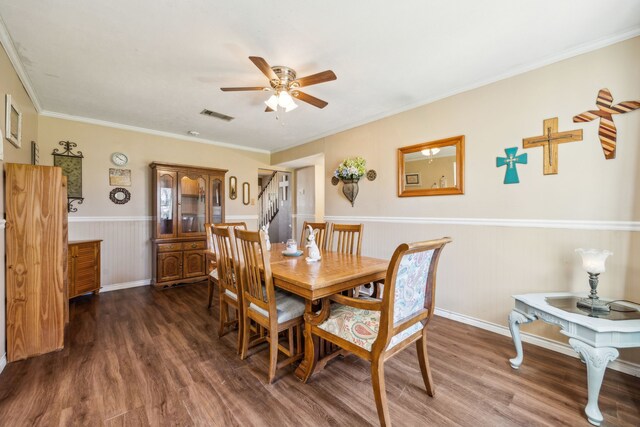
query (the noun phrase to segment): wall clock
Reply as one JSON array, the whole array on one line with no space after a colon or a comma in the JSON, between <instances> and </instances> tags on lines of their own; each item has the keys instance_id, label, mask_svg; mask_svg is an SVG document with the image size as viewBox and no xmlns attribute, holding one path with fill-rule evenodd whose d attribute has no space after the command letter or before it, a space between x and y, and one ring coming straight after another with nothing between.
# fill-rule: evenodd
<instances>
[{"instance_id":1,"label":"wall clock","mask_svg":"<svg viewBox=\"0 0 640 427\"><path fill-rule=\"evenodd\" d=\"M128 158L124 153L118 152L116 152L112 154L111 159L113 163L117 166L125 166L128 162Z\"/></svg>"}]
</instances>

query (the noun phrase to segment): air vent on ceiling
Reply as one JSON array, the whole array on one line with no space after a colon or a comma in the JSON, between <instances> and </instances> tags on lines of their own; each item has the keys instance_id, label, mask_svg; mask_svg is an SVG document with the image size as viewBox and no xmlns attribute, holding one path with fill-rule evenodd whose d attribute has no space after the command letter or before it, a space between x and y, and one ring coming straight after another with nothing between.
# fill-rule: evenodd
<instances>
[{"instance_id":1,"label":"air vent on ceiling","mask_svg":"<svg viewBox=\"0 0 640 427\"><path fill-rule=\"evenodd\" d=\"M203 109L200 114L220 119L228 122L233 120L235 118L224 114L212 111L207 109Z\"/></svg>"}]
</instances>

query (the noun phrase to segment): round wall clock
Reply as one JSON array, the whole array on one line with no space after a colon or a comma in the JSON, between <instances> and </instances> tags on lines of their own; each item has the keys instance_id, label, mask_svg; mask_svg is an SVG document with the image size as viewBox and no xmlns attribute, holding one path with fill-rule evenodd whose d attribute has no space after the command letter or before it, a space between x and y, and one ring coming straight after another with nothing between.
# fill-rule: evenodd
<instances>
[{"instance_id":1,"label":"round wall clock","mask_svg":"<svg viewBox=\"0 0 640 427\"><path fill-rule=\"evenodd\" d=\"M112 154L111 159L113 163L117 166L125 166L128 162L128 158L124 153L118 152L116 152Z\"/></svg>"}]
</instances>

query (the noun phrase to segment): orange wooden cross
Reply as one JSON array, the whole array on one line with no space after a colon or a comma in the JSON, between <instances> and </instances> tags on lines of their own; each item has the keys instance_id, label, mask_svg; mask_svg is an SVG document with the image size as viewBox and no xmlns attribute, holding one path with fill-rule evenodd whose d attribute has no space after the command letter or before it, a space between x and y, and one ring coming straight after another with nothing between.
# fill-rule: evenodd
<instances>
[{"instance_id":1,"label":"orange wooden cross","mask_svg":"<svg viewBox=\"0 0 640 427\"><path fill-rule=\"evenodd\" d=\"M623 114L640 108L640 102L636 101L627 101L612 106L613 98L609 90L605 88L600 90L597 97L596 104L599 110L591 110L573 117L573 122L587 122L595 119L600 118L599 129L599 137L606 159L614 159L616 154L616 144L617 132L612 115L615 114Z\"/></svg>"},{"instance_id":2,"label":"orange wooden cross","mask_svg":"<svg viewBox=\"0 0 640 427\"><path fill-rule=\"evenodd\" d=\"M544 135L533 137L523 139L523 149L538 147L544 147L544 175L554 174L558 174L558 144L578 141L582 141L582 129L562 132L558 132L558 117L544 120L543 126Z\"/></svg>"}]
</instances>

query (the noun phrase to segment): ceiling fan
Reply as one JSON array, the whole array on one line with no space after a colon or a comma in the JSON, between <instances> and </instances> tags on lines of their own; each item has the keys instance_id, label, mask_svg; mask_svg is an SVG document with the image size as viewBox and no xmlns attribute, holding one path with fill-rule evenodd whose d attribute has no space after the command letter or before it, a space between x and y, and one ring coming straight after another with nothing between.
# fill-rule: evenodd
<instances>
[{"instance_id":1,"label":"ceiling fan","mask_svg":"<svg viewBox=\"0 0 640 427\"><path fill-rule=\"evenodd\" d=\"M252 56L248 58L269 78L270 87L229 87L221 88L222 91L272 91L276 92L265 103L267 106L265 112L275 111L280 107L288 112L298 107L293 100L293 98L300 100L321 109L325 107L329 103L297 89L334 80L337 78L333 71L328 70L301 78L297 78L295 70L284 66L275 66L271 67L263 58Z\"/></svg>"}]
</instances>

